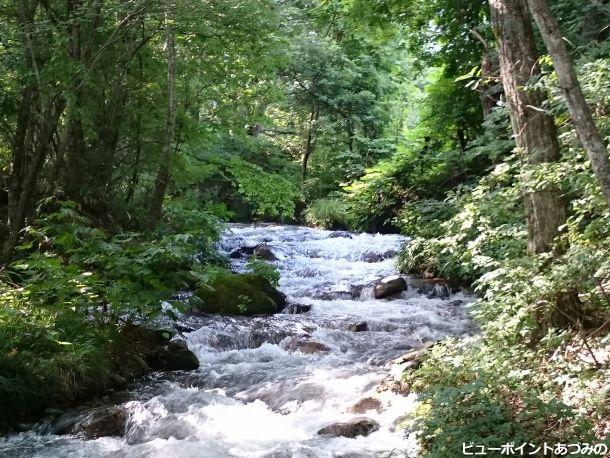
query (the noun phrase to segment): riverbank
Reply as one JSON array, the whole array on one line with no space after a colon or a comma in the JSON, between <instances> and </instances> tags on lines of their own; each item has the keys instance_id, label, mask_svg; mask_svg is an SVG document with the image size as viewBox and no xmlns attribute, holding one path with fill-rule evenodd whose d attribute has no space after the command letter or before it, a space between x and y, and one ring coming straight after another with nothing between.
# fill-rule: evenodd
<instances>
[{"instance_id":1,"label":"riverbank","mask_svg":"<svg viewBox=\"0 0 610 458\"><path fill-rule=\"evenodd\" d=\"M112 231L84 214L71 202L53 204L53 209L36 221L28 228L14 261L0 272L0 404L0 423L4 429L41 416L46 408L70 405L124 386L158 366L156 355L169 345L154 329L165 302L180 308L182 303L173 299L177 292L197 287L200 279L214 262L213 240L217 237L219 227L215 219L199 217L196 229L178 219L169 227L150 233Z\"/></svg>"},{"instance_id":2,"label":"riverbank","mask_svg":"<svg viewBox=\"0 0 610 458\"><path fill-rule=\"evenodd\" d=\"M563 228L552 253L536 254L526 252L525 226L520 215L513 213L498 214L501 203L513 197L516 207L519 196L512 180L510 169L499 166L491 179L483 179L473 191L457 200L459 211L440 222L436 214L417 213L414 238L402 254L400 266L405 273L442 277L473 285L479 298L470 308L474 320L481 330L481 335L463 340L448 339L433 348L417 369L405 371L404 382L420 393L422 404L415 426L421 433L421 442L428 456L442 458L461 450L462 442L493 448L506 443L595 443L607 441L610 436L610 413L608 401L610 390L610 341L608 337L610 270L608 266L610 214L601 207L593 214L576 215Z\"/></svg>"},{"instance_id":3,"label":"riverbank","mask_svg":"<svg viewBox=\"0 0 610 458\"><path fill-rule=\"evenodd\" d=\"M87 337L100 339L100 347L91 346L89 355L81 353L75 362L79 365L77 370L65 364L58 367L60 356L51 357L41 353L28 353L29 362L19 361L16 348L10 357L14 360L12 366L3 365L2 377L16 386L4 386L0 393L0 403L3 407L0 417L0 435L26 429L44 416L48 409L64 410L126 388L142 377L154 371L193 370L199 367L198 359L182 342L170 340L175 334L169 329L150 329L131 323L108 323L92 327ZM35 366L42 367L56 365L54 370L49 368L48 372L35 372ZM17 383L21 384L20 391L15 390ZM75 347L74 352L80 351Z\"/></svg>"}]
</instances>

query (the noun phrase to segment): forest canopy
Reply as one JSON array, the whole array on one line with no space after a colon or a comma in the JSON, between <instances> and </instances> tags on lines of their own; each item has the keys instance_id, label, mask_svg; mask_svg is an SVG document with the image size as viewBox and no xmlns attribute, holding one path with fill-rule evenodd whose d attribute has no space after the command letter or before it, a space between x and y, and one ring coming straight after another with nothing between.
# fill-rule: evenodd
<instances>
[{"instance_id":1,"label":"forest canopy","mask_svg":"<svg viewBox=\"0 0 610 458\"><path fill-rule=\"evenodd\" d=\"M610 313L610 161L607 148L610 135L610 5L604 0L227 0L193 2L188 0L0 0L0 402L34 416L53 399L82 397L119 343L124 316L145 321L164 313L160 304L178 292L203 287L227 265L214 248L224 223L262 221L309 225L325 229L404 234L411 238L399 261L403 274L442 279L472 288L479 298L470 310L481 332L472 338L438 343L419 369L404 374L413 390L421 393L422 409L414 420L427 457L449 457L463 441L494 445L501 441L603 441L610 435L608 334Z\"/></svg>"}]
</instances>

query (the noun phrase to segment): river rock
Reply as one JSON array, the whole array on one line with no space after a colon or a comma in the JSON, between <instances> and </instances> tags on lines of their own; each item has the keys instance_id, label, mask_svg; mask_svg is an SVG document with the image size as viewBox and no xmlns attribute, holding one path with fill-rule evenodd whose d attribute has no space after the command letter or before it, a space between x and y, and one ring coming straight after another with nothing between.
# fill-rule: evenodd
<instances>
[{"instance_id":1,"label":"river rock","mask_svg":"<svg viewBox=\"0 0 610 458\"><path fill-rule=\"evenodd\" d=\"M352 406L348 408L348 413L361 414L371 410L376 410L377 412L381 412L382 404L380 400L372 397L368 397L362 399Z\"/></svg>"},{"instance_id":2,"label":"river rock","mask_svg":"<svg viewBox=\"0 0 610 458\"><path fill-rule=\"evenodd\" d=\"M187 346L183 341L170 341L165 344L159 346L148 356L147 361L151 370L158 371L193 370L199 368L199 362L196 356Z\"/></svg>"},{"instance_id":3,"label":"river rock","mask_svg":"<svg viewBox=\"0 0 610 458\"><path fill-rule=\"evenodd\" d=\"M255 247L249 247L245 246L234 250L228 256L232 259L237 259L251 256L253 254Z\"/></svg>"},{"instance_id":4,"label":"river rock","mask_svg":"<svg viewBox=\"0 0 610 458\"><path fill-rule=\"evenodd\" d=\"M318 435L330 437L343 437L354 438L358 436L366 436L380 428L379 424L370 418L364 417L359 417L350 421L342 423L334 423L323 428L318 431Z\"/></svg>"},{"instance_id":5,"label":"river rock","mask_svg":"<svg viewBox=\"0 0 610 458\"><path fill-rule=\"evenodd\" d=\"M124 409L118 406L111 406L109 407L102 407L91 410L77 416L72 416L68 414L61 417L57 422L54 429L54 434L63 435L68 434L80 436L88 440L111 436L124 436L127 415Z\"/></svg>"},{"instance_id":6,"label":"river rock","mask_svg":"<svg viewBox=\"0 0 610 458\"><path fill-rule=\"evenodd\" d=\"M368 263L375 263L380 262L386 259L392 258L397 256L398 252L394 250L389 250L381 253L369 252L363 253L362 260Z\"/></svg>"},{"instance_id":7,"label":"river rock","mask_svg":"<svg viewBox=\"0 0 610 458\"><path fill-rule=\"evenodd\" d=\"M350 324L347 328L348 331L355 332L361 332L368 331L368 326L367 322L360 322L358 323Z\"/></svg>"},{"instance_id":8,"label":"river rock","mask_svg":"<svg viewBox=\"0 0 610 458\"><path fill-rule=\"evenodd\" d=\"M426 295L426 297L430 299L434 298L445 299L449 297L452 292L458 292L460 288L450 288L446 281L439 279L409 279L409 286L416 290L420 294Z\"/></svg>"},{"instance_id":9,"label":"river rock","mask_svg":"<svg viewBox=\"0 0 610 458\"><path fill-rule=\"evenodd\" d=\"M397 275L383 278L374 288L374 297L377 299L381 299L396 295L407 289L407 283L405 279L400 276Z\"/></svg>"},{"instance_id":10,"label":"river rock","mask_svg":"<svg viewBox=\"0 0 610 458\"><path fill-rule=\"evenodd\" d=\"M270 261L274 261L278 260L278 258L269 246L262 244L256 246L253 250L252 255L258 258L263 259Z\"/></svg>"},{"instance_id":11,"label":"river rock","mask_svg":"<svg viewBox=\"0 0 610 458\"><path fill-rule=\"evenodd\" d=\"M312 306L307 304L289 304L283 311L283 313L292 314L303 314L308 312L311 310Z\"/></svg>"},{"instance_id":12,"label":"river rock","mask_svg":"<svg viewBox=\"0 0 610 458\"><path fill-rule=\"evenodd\" d=\"M334 231L327 237L330 238L345 238L352 239L353 237L354 236L350 233L346 231Z\"/></svg>"},{"instance_id":13,"label":"river rock","mask_svg":"<svg viewBox=\"0 0 610 458\"><path fill-rule=\"evenodd\" d=\"M305 354L310 354L322 352L328 352L332 349L324 344L318 342L293 338L288 341L284 346L284 349L288 351L299 351Z\"/></svg>"},{"instance_id":14,"label":"river rock","mask_svg":"<svg viewBox=\"0 0 610 458\"><path fill-rule=\"evenodd\" d=\"M383 260L383 255L379 253L369 252L367 252L362 255L362 261L369 263L375 263L379 262Z\"/></svg>"},{"instance_id":15,"label":"river rock","mask_svg":"<svg viewBox=\"0 0 610 458\"><path fill-rule=\"evenodd\" d=\"M208 284L198 289L192 302L192 309L196 312L215 314L242 315L258 315L278 313L283 310L286 305L286 296L271 285L268 280L261 276L252 274L242 274L226 273L216 277Z\"/></svg>"}]
</instances>

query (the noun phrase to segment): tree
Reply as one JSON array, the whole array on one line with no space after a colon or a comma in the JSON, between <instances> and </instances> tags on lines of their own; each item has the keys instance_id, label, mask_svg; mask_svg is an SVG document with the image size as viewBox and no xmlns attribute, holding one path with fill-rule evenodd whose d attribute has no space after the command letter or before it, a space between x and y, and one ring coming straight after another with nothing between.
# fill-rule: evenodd
<instances>
[{"instance_id":1,"label":"tree","mask_svg":"<svg viewBox=\"0 0 610 458\"><path fill-rule=\"evenodd\" d=\"M161 163L157 175L147 223L149 229L154 228L161 215L163 200L170 178L171 169L172 151L174 147L174 142L176 126L176 79L175 72L176 60L175 39L172 24L173 19L172 12L172 0L166 0L165 22L166 34L166 40L165 45L167 56L167 110L165 130Z\"/></svg>"},{"instance_id":2,"label":"tree","mask_svg":"<svg viewBox=\"0 0 610 458\"><path fill-rule=\"evenodd\" d=\"M526 86L532 77L539 73L538 60L533 30L524 0L489 0L492 23L498 44L502 82L509 108L512 127L518 148L523 150L525 164L532 166L558 161L560 154L554 119L541 108L545 98L543 93L537 90L527 90ZM558 190L547 186L542 189L534 189L526 190L525 200L528 228L528 248L530 252L537 253L548 251L553 240L558 233L558 229L565 221L565 209Z\"/></svg>"},{"instance_id":3,"label":"tree","mask_svg":"<svg viewBox=\"0 0 610 458\"><path fill-rule=\"evenodd\" d=\"M580 85L566 46L561 34L560 26L552 13L546 0L527 0L533 16L541 32L543 39L552 58L559 83L568 106L578 136L590 160L592 169L610 208L610 162L607 149L596 125Z\"/></svg>"}]
</instances>

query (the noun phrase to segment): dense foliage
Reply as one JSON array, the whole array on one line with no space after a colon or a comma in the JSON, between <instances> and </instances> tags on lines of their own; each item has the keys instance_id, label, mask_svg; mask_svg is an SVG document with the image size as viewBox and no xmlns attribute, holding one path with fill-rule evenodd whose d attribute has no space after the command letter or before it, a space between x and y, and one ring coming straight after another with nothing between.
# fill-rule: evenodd
<instances>
[{"instance_id":1,"label":"dense foliage","mask_svg":"<svg viewBox=\"0 0 610 458\"><path fill-rule=\"evenodd\" d=\"M109 387L102 375L127 339L122 331L129 321L153 323L179 291L205 288L211 279L227 273L213 246L225 220L302 222L322 228L403 233L413 238L400 257L404 273L448 279L474 288L479 298L470 310L481 331L477 336L437 344L420 367L404 376L423 401L414 421L427 456L454 457L464 441L490 445L508 442L595 441L610 434L608 403L610 284L610 213L560 86L560 81L541 36L535 35L540 58L522 94L536 94L545 102L533 108L557 125L560 160L537 163L519 143L507 88L502 85L499 54L487 1L257 0L186 1L0 0L0 239L0 401L7 411L37 412L51 401L65 402ZM607 1L556 0L549 2L563 32L589 107L604 141L610 138L610 49ZM527 250L532 228L527 197L551 189L566 207L566 216L547 252ZM262 260L252 259L247 268L277 285L279 273Z\"/></svg>"}]
</instances>

